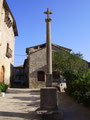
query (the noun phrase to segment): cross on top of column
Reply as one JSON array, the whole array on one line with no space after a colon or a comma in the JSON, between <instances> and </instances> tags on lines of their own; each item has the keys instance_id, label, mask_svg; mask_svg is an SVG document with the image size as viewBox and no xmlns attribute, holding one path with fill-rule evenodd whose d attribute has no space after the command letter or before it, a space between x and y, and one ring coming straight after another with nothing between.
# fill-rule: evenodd
<instances>
[{"instance_id":1,"label":"cross on top of column","mask_svg":"<svg viewBox=\"0 0 90 120\"><path fill-rule=\"evenodd\" d=\"M46 12L43 13L46 14L47 14L47 19L49 19L51 17L48 15L53 13L49 11L49 9L48 7Z\"/></svg>"}]
</instances>

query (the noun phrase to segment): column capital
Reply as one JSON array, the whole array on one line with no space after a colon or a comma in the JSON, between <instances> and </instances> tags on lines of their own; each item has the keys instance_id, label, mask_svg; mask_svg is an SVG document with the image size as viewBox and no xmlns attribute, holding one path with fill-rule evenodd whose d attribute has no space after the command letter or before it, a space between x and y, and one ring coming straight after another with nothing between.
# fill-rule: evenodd
<instances>
[{"instance_id":1,"label":"column capital","mask_svg":"<svg viewBox=\"0 0 90 120\"><path fill-rule=\"evenodd\" d=\"M46 22L51 22L52 20L50 17L49 19L45 19Z\"/></svg>"}]
</instances>

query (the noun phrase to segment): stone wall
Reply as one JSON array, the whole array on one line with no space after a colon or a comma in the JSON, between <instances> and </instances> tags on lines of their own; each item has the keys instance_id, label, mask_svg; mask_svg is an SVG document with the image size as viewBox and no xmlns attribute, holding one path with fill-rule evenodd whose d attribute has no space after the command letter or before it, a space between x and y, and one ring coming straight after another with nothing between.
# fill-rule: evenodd
<instances>
[{"instance_id":1,"label":"stone wall","mask_svg":"<svg viewBox=\"0 0 90 120\"><path fill-rule=\"evenodd\" d=\"M14 50L15 38L14 31L12 26L9 28L6 23L5 20L5 8L3 6L3 0L0 0L0 74L1 72L2 65L4 68L4 81L6 84L10 84L11 71L10 66L12 66L14 63ZM9 47L12 51L12 57L10 58L9 59L6 55L7 47L7 43L9 43ZM1 78L1 74L0 76Z\"/></svg>"},{"instance_id":2,"label":"stone wall","mask_svg":"<svg viewBox=\"0 0 90 120\"><path fill-rule=\"evenodd\" d=\"M38 88L45 87L46 79L46 48L42 48L44 49L37 49L39 50L32 52L32 50L30 56L29 60L30 64L29 62L29 87L32 88ZM45 73L45 81L38 81L38 71L44 71Z\"/></svg>"}]
</instances>

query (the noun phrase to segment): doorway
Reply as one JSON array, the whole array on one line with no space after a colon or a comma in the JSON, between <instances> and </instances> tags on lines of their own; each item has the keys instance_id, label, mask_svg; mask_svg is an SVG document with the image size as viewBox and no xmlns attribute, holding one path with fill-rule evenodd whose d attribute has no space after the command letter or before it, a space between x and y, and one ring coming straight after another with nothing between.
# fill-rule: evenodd
<instances>
[{"instance_id":1,"label":"doorway","mask_svg":"<svg viewBox=\"0 0 90 120\"><path fill-rule=\"evenodd\" d=\"M1 69L1 73L0 82L4 82L4 78L5 72L4 66L2 66Z\"/></svg>"}]
</instances>

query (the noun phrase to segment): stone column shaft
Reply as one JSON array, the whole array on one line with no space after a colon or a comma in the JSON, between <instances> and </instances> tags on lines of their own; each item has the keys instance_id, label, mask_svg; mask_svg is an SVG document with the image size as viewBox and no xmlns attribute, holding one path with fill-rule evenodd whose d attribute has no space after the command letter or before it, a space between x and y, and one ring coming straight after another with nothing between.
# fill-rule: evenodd
<instances>
[{"instance_id":1,"label":"stone column shaft","mask_svg":"<svg viewBox=\"0 0 90 120\"><path fill-rule=\"evenodd\" d=\"M44 21L46 21L46 56L47 68L46 81L46 87L51 87L52 85L52 50L51 37L51 20L52 19L48 18Z\"/></svg>"},{"instance_id":2,"label":"stone column shaft","mask_svg":"<svg viewBox=\"0 0 90 120\"><path fill-rule=\"evenodd\" d=\"M46 53L47 57L46 55L47 63L47 72L48 74L52 74L52 51L51 38L51 22L50 24L51 20L52 19L46 19L46 40L47 40L46 44L47 42L46 47Z\"/></svg>"}]
</instances>

